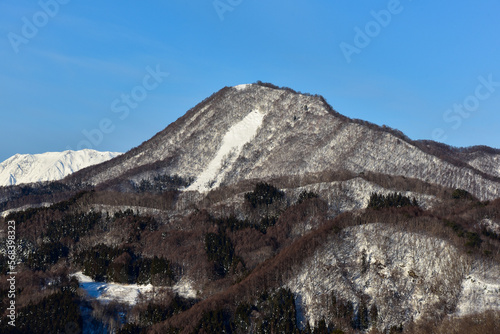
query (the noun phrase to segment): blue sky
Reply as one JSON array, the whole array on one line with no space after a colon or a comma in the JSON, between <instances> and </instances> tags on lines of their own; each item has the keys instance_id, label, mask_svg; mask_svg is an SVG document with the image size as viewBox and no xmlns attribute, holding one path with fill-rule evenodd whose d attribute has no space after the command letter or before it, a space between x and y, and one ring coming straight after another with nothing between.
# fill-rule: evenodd
<instances>
[{"instance_id":1,"label":"blue sky","mask_svg":"<svg viewBox=\"0 0 500 334\"><path fill-rule=\"evenodd\" d=\"M445 4L428 1L335 1L191 0L151 1L3 0L0 4L0 83L1 132L0 162L16 153L37 153L89 147L103 151L127 151L153 136L205 98L223 87L260 80L323 96L339 113L399 129L413 139L435 139L454 146L487 145L500 148L500 2L492 0L461 1ZM134 96L126 103L122 96Z\"/></svg>"}]
</instances>

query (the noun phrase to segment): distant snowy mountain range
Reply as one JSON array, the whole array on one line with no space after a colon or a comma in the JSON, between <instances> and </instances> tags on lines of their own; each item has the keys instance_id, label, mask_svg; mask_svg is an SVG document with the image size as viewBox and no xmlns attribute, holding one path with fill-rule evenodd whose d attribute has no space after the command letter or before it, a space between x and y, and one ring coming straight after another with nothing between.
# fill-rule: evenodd
<instances>
[{"instance_id":1,"label":"distant snowy mountain range","mask_svg":"<svg viewBox=\"0 0 500 334\"><path fill-rule=\"evenodd\" d=\"M0 163L0 186L5 186L28 183L59 180L70 174L82 169L111 159L121 154L117 152L101 152L88 149L78 151L50 152L39 154L17 154Z\"/></svg>"}]
</instances>

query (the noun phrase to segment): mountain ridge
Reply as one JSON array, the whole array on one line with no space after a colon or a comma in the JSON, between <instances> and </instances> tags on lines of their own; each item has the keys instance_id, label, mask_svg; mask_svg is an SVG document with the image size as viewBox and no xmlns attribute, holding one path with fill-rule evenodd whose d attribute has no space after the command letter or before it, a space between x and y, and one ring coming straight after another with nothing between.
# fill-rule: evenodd
<instances>
[{"instance_id":1,"label":"mountain ridge","mask_svg":"<svg viewBox=\"0 0 500 334\"><path fill-rule=\"evenodd\" d=\"M367 171L418 178L452 188L464 188L479 198L490 199L500 196L500 170L493 168L500 157L500 150L481 146L466 148L454 148L447 145L425 140L413 141L400 131L368 122L349 118L337 112L320 95L302 94L288 88L280 88L271 84L258 83L234 87L225 87L208 97L150 139L116 159L95 167L85 173L78 173L68 178L68 182L88 180L95 185L111 180L125 174L132 169L138 170L132 183L156 173L176 174L186 178L197 178L215 157L222 144L224 136L230 128L242 120L253 110L257 109L265 114L262 125L257 131L254 138L243 147L230 166L226 166L223 175L216 175L218 185L233 184L239 180L284 174L295 175L330 169L344 169L356 172ZM296 161L290 152L298 148L303 148L300 155L303 161ZM289 166L286 172L277 170L273 165ZM431 174L435 171L445 174L446 178ZM496 186L487 185L491 180ZM374 157L380 154L381 149L384 156ZM371 146L367 151L365 143ZM281 160L278 155L287 156ZM306 157L313 161L305 162ZM394 165L393 160L400 160Z\"/></svg>"}]
</instances>

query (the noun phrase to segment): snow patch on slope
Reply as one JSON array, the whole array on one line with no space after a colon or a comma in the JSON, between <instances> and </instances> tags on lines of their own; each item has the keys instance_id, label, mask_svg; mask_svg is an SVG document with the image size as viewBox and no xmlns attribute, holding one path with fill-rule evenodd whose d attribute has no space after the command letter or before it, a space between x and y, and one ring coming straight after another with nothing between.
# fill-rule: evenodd
<instances>
[{"instance_id":1,"label":"snow patch on slope","mask_svg":"<svg viewBox=\"0 0 500 334\"><path fill-rule=\"evenodd\" d=\"M89 297L94 298L105 303L112 301L134 305L141 294L146 294L152 292L153 288L151 284L147 285L127 284L96 282L90 277L85 275L81 272L78 272L72 275L79 280L81 288L85 290Z\"/></svg>"},{"instance_id":2,"label":"snow patch on slope","mask_svg":"<svg viewBox=\"0 0 500 334\"><path fill-rule=\"evenodd\" d=\"M138 299L141 295L148 297L148 295L152 294L154 287L150 284L146 285L97 282L90 277L80 272L70 275L76 277L80 283L80 287L85 290L88 296L101 302L106 303L113 301L133 305L137 303ZM192 285L192 281L187 278L183 277L180 281L175 284L171 289L180 296L184 298L196 298L196 292Z\"/></svg>"},{"instance_id":3,"label":"snow patch on slope","mask_svg":"<svg viewBox=\"0 0 500 334\"><path fill-rule=\"evenodd\" d=\"M227 169L231 166L241 153L243 146L254 138L264 118L264 114L257 110L253 110L244 119L234 125L228 130L223 139L222 144L215 156L202 173L198 177L194 183L187 188L188 191L196 190L202 192L208 191L219 186Z\"/></svg>"},{"instance_id":4,"label":"snow patch on slope","mask_svg":"<svg viewBox=\"0 0 500 334\"><path fill-rule=\"evenodd\" d=\"M461 316L483 312L487 310L500 310L500 269L497 265L481 272L477 269L471 272L462 283L462 292L459 302L457 306L456 315Z\"/></svg>"},{"instance_id":5,"label":"snow patch on slope","mask_svg":"<svg viewBox=\"0 0 500 334\"><path fill-rule=\"evenodd\" d=\"M88 149L77 151L50 152L39 154L17 154L6 160L0 164L0 186L6 186L18 184L59 180L79 170L111 159L121 154L117 152L100 152Z\"/></svg>"},{"instance_id":6,"label":"snow patch on slope","mask_svg":"<svg viewBox=\"0 0 500 334\"><path fill-rule=\"evenodd\" d=\"M193 286L193 282L189 279L185 277L182 277L172 288L172 290L178 294L178 295L188 299L190 298L195 299L197 294Z\"/></svg>"},{"instance_id":7,"label":"snow patch on slope","mask_svg":"<svg viewBox=\"0 0 500 334\"><path fill-rule=\"evenodd\" d=\"M488 231L492 233L494 233L500 235L500 224L491 220L492 219L483 219L478 225L479 228L484 228Z\"/></svg>"},{"instance_id":8,"label":"snow patch on slope","mask_svg":"<svg viewBox=\"0 0 500 334\"><path fill-rule=\"evenodd\" d=\"M250 84L243 84L239 85L232 87L236 89L239 91L245 90L246 89L250 87L252 85Z\"/></svg>"},{"instance_id":9,"label":"snow patch on slope","mask_svg":"<svg viewBox=\"0 0 500 334\"><path fill-rule=\"evenodd\" d=\"M488 173L497 177L500 177L500 155L495 155L483 154L478 157L472 160L468 161L468 164L477 169L486 173Z\"/></svg>"}]
</instances>

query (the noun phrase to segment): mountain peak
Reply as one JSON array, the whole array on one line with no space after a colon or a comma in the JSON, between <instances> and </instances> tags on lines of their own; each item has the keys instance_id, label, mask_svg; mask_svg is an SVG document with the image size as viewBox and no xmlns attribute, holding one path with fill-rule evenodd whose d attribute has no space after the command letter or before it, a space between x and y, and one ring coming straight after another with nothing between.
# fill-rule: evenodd
<instances>
[{"instance_id":1,"label":"mountain peak","mask_svg":"<svg viewBox=\"0 0 500 334\"><path fill-rule=\"evenodd\" d=\"M86 173L80 173L71 181L89 182L95 185L114 180L124 187L161 174L176 175L195 182L186 189L204 192L225 185L234 185L243 181L262 179L302 177L306 175L323 174L341 170L356 174L367 172L418 179L450 188L463 188L481 199L497 198L500 194L500 173L492 168L500 155L494 152L475 156L465 153L461 155L435 145L426 145L411 140L399 131L360 120L353 120L338 113L319 95L304 94L268 83L257 82L222 89L198 104L175 122L149 140L115 160L101 165Z\"/></svg>"},{"instance_id":2,"label":"mountain peak","mask_svg":"<svg viewBox=\"0 0 500 334\"><path fill-rule=\"evenodd\" d=\"M232 87L238 90L244 90L250 87L251 86L253 85L251 84L239 84L241 85L234 86Z\"/></svg>"}]
</instances>

